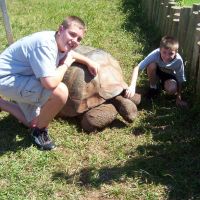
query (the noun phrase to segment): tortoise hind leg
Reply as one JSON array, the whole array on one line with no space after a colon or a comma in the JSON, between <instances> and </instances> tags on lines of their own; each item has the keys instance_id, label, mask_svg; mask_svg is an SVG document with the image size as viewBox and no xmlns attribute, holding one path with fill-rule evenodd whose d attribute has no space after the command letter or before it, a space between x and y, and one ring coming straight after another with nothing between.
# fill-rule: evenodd
<instances>
[{"instance_id":1,"label":"tortoise hind leg","mask_svg":"<svg viewBox=\"0 0 200 200\"><path fill-rule=\"evenodd\" d=\"M125 120L128 122L134 122L132 121L136 118L137 114L137 108L134 102L129 99L123 97L123 96L120 95L116 97L111 100L111 101L117 110L118 112L123 118Z\"/></svg>"},{"instance_id":2,"label":"tortoise hind leg","mask_svg":"<svg viewBox=\"0 0 200 200\"><path fill-rule=\"evenodd\" d=\"M84 131L85 130L87 132L92 132L101 129L105 128L108 125L113 121L114 121L118 113L114 106L112 104L108 103L105 103L93 108L85 113L82 118L81 125Z\"/></svg>"}]
</instances>

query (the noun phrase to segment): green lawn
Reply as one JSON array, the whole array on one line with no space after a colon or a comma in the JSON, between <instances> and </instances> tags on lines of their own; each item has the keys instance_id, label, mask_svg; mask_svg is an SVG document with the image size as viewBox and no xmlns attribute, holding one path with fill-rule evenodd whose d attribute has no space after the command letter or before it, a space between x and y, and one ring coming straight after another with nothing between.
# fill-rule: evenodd
<instances>
[{"instance_id":1,"label":"green lawn","mask_svg":"<svg viewBox=\"0 0 200 200\"><path fill-rule=\"evenodd\" d=\"M198 0L174 0L181 3L181 5L188 6L192 6L194 4L200 4L200 1Z\"/></svg>"},{"instance_id":2,"label":"green lawn","mask_svg":"<svg viewBox=\"0 0 200 200\"><path fill-rule=\"evenodd\" d=\"M200 125L199 121L200 115L198 103L194 104L190 95L190 88L187 84L183 94L189 102L190 106L188 110L181 110L176 107L174 99L162 95L151 104L143 98L141 104L138 108L139 112L136 120L129 125L119 116L111 126L97 133L87 134L81 130L77 119L63 120L59 119L52 121L49 132L58 146L55 151L47 152L41 152L32 145L27 129L21 125L12 117L3 112L0 112L0 199L23 199L42 200L46 199L83 200L107 200L111 199L130 200L200 199ZM156 31L146 21L146 17L141 14L140 0L71 0L67 1L57 0L48 0L44 1L34 0L7 0L9 13L15 40L33 32L51 29L55 30L66 15L77 15L82 17L88 25L88 32L82 44L104 49L109 52L120 61L126 82L130 81L132 69L149 51L158 46L160 38ZM5 31L0 31L0 52L7 46ZM143 74L139 81L139 86L143 88L148 87ZM0 23L0 29L4 30L2 23Z\"/></svg>"}]
</instances>

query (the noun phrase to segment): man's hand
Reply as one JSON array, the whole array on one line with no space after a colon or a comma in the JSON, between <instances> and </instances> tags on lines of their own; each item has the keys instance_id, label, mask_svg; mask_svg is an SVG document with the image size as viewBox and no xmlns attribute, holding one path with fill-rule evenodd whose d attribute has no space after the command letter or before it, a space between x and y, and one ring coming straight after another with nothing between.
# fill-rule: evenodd
<instances>
[{"instance_id":1,"label":"man's hand","mask_svg":"<svg viewBox=\"0 0 200 200\"><path fill-rule=\"evenodd\" d=\"M88 65L88 69L90 73L94 76L96 76L98 73L100 66L100 64L96 62L92 61L90 61Z\"/></svg>"},{"instance_id":2,"label":"man's hand","mask_svg":"<svg viewBox=\"0 0 200 200\"><path fill-rule=\"evenodd\" d=\"M67 57L66 59L65 57L64 64L68 66L66 67L70 67L71 66L74 61L75 63L75 58L73 58L73 57L70 53Z\"/></svg>"},{"instance_id":3,"label":"man's hand","mask_svg":"<svg viewBox=\"0 0 200 200\"><path fill-rule=\"evenodd\" d=\"M67 65L65 66L70 67L73 62L75 62L75 58L73 58L73 57L69 52L69 54L63 57L59 62L59 66L62 65Z\"/></svg>"}]
</instances>

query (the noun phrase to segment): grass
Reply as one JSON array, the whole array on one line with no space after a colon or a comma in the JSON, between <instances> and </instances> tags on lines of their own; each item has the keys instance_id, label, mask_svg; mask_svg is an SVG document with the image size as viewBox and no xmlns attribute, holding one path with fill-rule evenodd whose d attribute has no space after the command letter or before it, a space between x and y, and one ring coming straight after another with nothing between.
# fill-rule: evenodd
<instances>
[{"instance_id":1,"label":"grass","mask_svg":"<svg viewBox=\"0 0 200 200\"><path fill-rule=\"evenodd\" d=\"M199 0L175 0L178 2L183 6L183 5L186 6L192 6L194 4L199 4L200 3Z\"/></svg>"},{"instance_id":2,"label":"grass","mask_svg":"<svg viewBox=\"0 0 200 200\"><path fill-rule=\"evenodd\" d=\"M162 95L151 104L144 99L138 108L139 112L137 119L132 124L127 124L120 116L107 128L95 134L86 134L80 127L77 119L64 120L60 119L55 120L51 123L50 132L58 147L55 151L47 152L41 152L32 145L26 128L21 125L12 117L3 112L0 112L0 199L67 199L71 200L80 199L86 200L107 199L148 200L165 199L200 199L200 139L199 106L190 95L190 89L188 84L184 93L190 104L190 108L186 110L180 110L175 105L174 99ZM157 46L160 38L156 30L153 30L151 25L146 23L141 11L139 0L116 0L110 1L86 0L56 1L52 0L44 1L34 0L30 1L20 0L8 0L7 2L15 40L34 32L49 29L56 29L58 25L66 15L79 15L87 22L88 31L83 44L105 49L118 59L121 65L126 81L130 81L132 67L150 51ZM7 46L5 33L1 31L0 36L1 41L0 52ZM139 81L139 87L147 87L145 75L142 75Z\"/></svg>"}]
</instances>

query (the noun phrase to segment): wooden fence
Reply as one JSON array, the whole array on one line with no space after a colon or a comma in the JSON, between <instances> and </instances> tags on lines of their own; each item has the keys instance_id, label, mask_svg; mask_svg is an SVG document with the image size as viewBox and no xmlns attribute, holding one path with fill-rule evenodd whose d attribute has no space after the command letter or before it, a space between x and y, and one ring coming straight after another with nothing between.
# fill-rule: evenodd
<instances>
[{"instance_id":1,"label":"wooden fence","mask_svg":"<svg viewBox=\"0 0 200 200\"><path fill-rule=\"evenodd\" d=\"M186 63L186 67L188 74L190 80L194 81L195 85L195 89L196 93L200 93L200 4L194 4L191 6L186 6L182 7L178 6L174 0L141 0L142 5L144 13L146 13L149 22L155 25L156 28L160 31L161 35L170 35L176 37L179 41L180 45L179 52L182 56Z\"/></svg>"}]
</instances>

